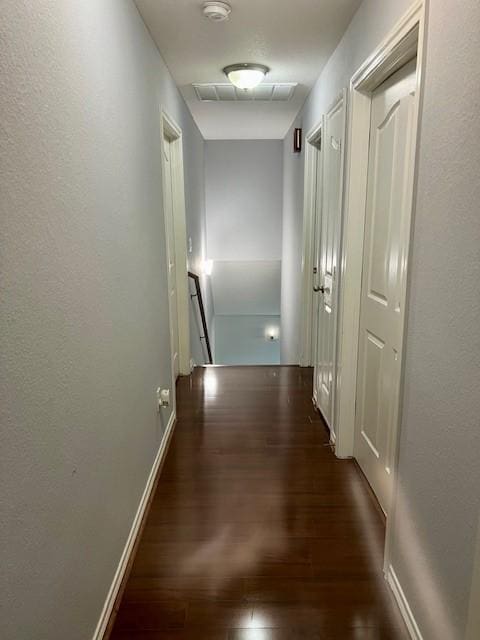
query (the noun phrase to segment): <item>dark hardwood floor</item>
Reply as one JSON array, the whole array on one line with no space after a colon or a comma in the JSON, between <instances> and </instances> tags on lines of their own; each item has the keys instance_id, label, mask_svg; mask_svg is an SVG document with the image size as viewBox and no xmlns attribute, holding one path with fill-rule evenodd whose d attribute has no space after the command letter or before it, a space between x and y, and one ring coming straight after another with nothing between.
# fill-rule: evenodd
<instances>
[{"instance_id":1,"label":"dark hardwood floor","mask_svg":"<svg viewBox=\"0 0 480 640\"><path fill-rule=\"evenodd\" d=\"M328 445L327 430L311 404L312 370L292 367L197 368L191 378L181 378L178 384L178 422L111 636L115 640L405 640L409 637L382 574L384 523L378 507L354 462L337 460Z\"/></svg>"}]
</instances>

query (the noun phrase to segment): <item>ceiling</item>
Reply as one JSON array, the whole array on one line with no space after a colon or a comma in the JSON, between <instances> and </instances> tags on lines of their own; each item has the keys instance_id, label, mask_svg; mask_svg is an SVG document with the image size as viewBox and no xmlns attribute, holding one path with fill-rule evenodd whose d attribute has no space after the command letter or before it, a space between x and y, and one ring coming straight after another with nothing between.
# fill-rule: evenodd
<instances>
[{"instance_id":1,"label":"ceiling","mask_svg":"<svg viewBox=\"0 0 480 640\"><path fill-rule=\"evenodd\" d=\"M136 4L192 114L205 139L278 139L284 137L314 83L362 0L229 0L232 10L229 21L212 23L202 16L203 0L136 0ZM191 83L226 82L222 67L237 62L254 62L267 65L271 70L267 77L268 82L298 82L293 98L287 102L199 102Z\"/></svg>"}]
</instances>

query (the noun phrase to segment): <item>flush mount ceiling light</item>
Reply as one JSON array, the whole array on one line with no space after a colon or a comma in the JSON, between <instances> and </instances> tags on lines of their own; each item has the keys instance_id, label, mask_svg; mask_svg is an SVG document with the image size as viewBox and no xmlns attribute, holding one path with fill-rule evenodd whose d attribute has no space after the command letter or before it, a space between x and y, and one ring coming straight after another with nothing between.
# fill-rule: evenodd
<instances>
[{"instance_id":1,"label":"flush mount ceiling light","mask_svg":"<svg viewBox=\"0 0 480 640\"><path fill-rule=\"evenodd\" d=\"M226 66L223 71L231 83L238 88L246 90L253 89L258 85L259 85L269 71L268 67L260 64L244 63L240 63Z\"/></svg>"},{"instance_id":2,"label":"flush mount ceiling light","mask_svg":"<svg viewBox=\"0 0 480 640\"><path fill-rule=\"evenodd\" d=\"M231 8L229 4L225 2L217 1L206 1L203 6L203 15L207 18L212 21L217 22L228 20L231 12Z\"/></svg>"}]
</instances>

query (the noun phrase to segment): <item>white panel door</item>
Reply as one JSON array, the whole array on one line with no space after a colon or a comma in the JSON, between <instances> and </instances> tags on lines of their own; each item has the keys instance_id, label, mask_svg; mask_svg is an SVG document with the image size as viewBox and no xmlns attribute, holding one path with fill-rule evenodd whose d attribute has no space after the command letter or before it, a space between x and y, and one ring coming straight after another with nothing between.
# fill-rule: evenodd
<instances>
[{"instance_id":1,"label":"white panel door","mask_svg":"<svg viewBox=\"0 0 480 640\"><path fill-rule=\"evenodd\" d=\"M314 182L312 186L315 190L315 200L313 222L313 293L312 316L312 361L314 365L313 392L313 397L314 403L318 406L319 389L320 381L320 369L317 355L318 351L319 305L321 296L318 295L318 287L320 284L320 251L322 203L323 181L323 141L320 135L312 146L311 153L315 153L315 170Z\"/></svg>"},{"instance_id":2,"label":"white panel door","mask_svg":"<svg viewBox=\"0 0 480 640\"><path fill-rule=\"evenodd\" d=\"M392 486L392 471L398 409L404 317L407 254L409 237L413 167L416 61L413 60L382 84L372 95L366 214L365 221L358 364L355 439L355 454L385 513L388 509Z\"/></svg>"},{"instance_id":3,"label":"white panel door","mask_svg":"<svg viewBox=\"0 0 480 640\"><path fill-rule=\"evenodd\" d=\"M167 240L168 279L169 301L169 311L172 360L172 369L175 380L178 376L179 372L179 342L178 319L177 284L175 245L174 209L173 192L173 174L171 141L166 137L164 137L164 186L165 220Z\"/></svg>"},{"instance_id":4,"label":"white panel door","mask_svg":"<svg viewBox=\"0 0 480 640\"><path fill-rule=\"evenodd\" d=\"M340 98L325 116L323 139L323 182L321 187L322 201L319 234L319 290L316 295L319 296L318 309L316 374L317 405L333 434L334 430L333 417L336 371L336 342L339 252L343 195L345 124L345 93Z\"/></svg>"}]
</instances>

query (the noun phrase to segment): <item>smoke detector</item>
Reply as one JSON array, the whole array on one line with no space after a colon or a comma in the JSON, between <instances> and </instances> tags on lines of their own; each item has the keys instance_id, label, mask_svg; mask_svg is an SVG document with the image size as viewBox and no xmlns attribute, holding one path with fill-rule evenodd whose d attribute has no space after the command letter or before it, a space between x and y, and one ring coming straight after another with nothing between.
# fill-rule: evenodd
<instances>
[{"instance_id":1,"label":"smoke detector","mask_svg":"<svg viewBox=\"0 0 480 640\"><path fill-rule=\"evenodd\" d=\"M210 20L214 22L218 22L228 20L231 12L231 8L229 4L225 2L217 1L206 1L203 6L203 15Z\"/></svg>"}]
</instances>

